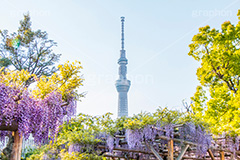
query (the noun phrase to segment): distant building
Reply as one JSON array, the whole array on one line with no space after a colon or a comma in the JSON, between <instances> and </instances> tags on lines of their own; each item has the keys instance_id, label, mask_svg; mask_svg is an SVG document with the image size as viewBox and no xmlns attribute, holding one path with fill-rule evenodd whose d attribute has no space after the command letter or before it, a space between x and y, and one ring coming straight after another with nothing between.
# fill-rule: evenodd
<instances>
[{"instance_id":1,"label":"distant building","mask_svg":"<svg viewBox=\"0 0 240 160\"><path fill-rule=\"evenodd\" d=\"M128 116L128 101L127 94L129 90L131 83L127 78L126 76L127 74L127 67L128 61L126 58L126 52L124 49L124 25L125 17L121 17L122 30L121 37L121 44L120 57L118 61L119 67L119 78L116 82L116 86L118 94L118 117L127 116Z\"/></svg>"}]
</instances>

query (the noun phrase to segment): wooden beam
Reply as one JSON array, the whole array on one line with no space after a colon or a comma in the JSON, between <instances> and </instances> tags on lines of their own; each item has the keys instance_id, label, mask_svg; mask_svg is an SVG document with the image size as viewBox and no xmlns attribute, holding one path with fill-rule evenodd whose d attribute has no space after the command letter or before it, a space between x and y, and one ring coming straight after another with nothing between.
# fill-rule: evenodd
<instances>
[{"instance_id":1,"label":"wooden beam","mask_svg":"<svg viewBox=\"0 0 240 160\"><path fill-rule=\"evenodd\" d=\"M148 144L148 142L145 142L146 145L152 152L158 160L164 160L162 158L154 148L152 145Z\"/></svg>"},{"instance_id":2,"label":"wooden beam","mask_svg":"<svg viewBox=\"0 0 240 160\"><path fill-rule=\"evenodd\" d=\"M18 129L18 125L16 121L12 121L11 125L6 125L6 121L4 119L1 121L0 130L11 131L17 131Z\"/></svg>"},{"instance_id":3,"label":"wooden beam","mask_svg":"<svg viewBox=\"0 0 240 160\"><path fill-rule=\"evenodd\" d=\"M141 150L135 149L131 149L119 147L114 147L114 149L112 150L127 152L144 153L142 154L152 154L152 152ZM101 145L96 146L99 148L105 149L108 147Z\"/></svg>"},{"instance_id":4,"label":"wooden beam","mask_svg":"<svg viewBox=\"0 0 240 160\"><path fill-rule=\"evenodd\" d=\"M192 142L180 139L174 138L171 140L178 142L182 142L182 143L191 145L198 146L199 144ZM169 140L169 137L165 136L158 136L157 138L165 140Z\"/></svg>"},{"instance_id":5,"label":"wooden beam","mask_svg":"<svg viewBox=\"0 0 240 160\"><path fill-rule=\"evenodd\" d=\"M120 160L124 159L125 160L126 159L125 156L119 156L115 155L103 154L104 157L108 157L113 159L114 160L117 158L117 160L122 159ZM133 159L133 157L128 157L129 159Z\"/></svg>"},{"instance_id":6,"label":"wooden beam","mask_svg":"<svg viewBox=\"0 0 240 160\"><path fill-rule=\"evenodd\" d=\"M224 160L225 159L224 155L224 151L220 151L220 160Z\"/></svg>"},{"instance_id":7,"label":"wooden beam","mask_svg":"<svg viewBox=\"0 0 240 160\"><path fill-rule=\"evenodd\" d=\"M215 147L211 147L212 150L218 151L222 151L230 153L234 153L233 152L227 149L220 149ZM236 154L240 155L240 151L235 151Z\"/></svg>"},{"instance_id":8,"label":"wooden beam","mask_svg":"<svg viewBox=\"0 0 240 160\"><path fill-rule=\"evenodd\" d=\"M214 156L211 150L211 149L206 150L208 151L209 155L210 156L212 160L215 160Z\"/></svg>"},{"instance_id":9,"label":"wooden beam","mask_svg":"<svg viewBox=\"0 0 240 160\"><path fill-rule=\"evenodd\" d=\"M183 147L185 148L182 148L181 152L177 158L177 160L181 160L183 157L183 156L187 150L189 146L189 144L188 144Z\"/></svg>"},{"instance_id":10,"label":"wooden beam","mask_svg":"<svg viewBox=\"0 0 240 160\"><path fill-rule=\"evenodd\" d=\"M116 138L125 138L125 135L115 135Z\"/></svg>"},{"instance_id":11,"label":"wooden beam","mask_svg":"<svg viewBox=\"0 0 240 160\"><path fill-rule=\"evenodd\" d=\"M132 152L146 154L152 154L154 153L149 151L143 150L130 149L124 148L118 148L120 147L112 149L116 151L129 152L127 153ZM183 159L199 160L203 160L202 159L190 156L183 156ZM108 154L107 154L102 155L106 157L119 158L124 158L123 156L119 156ZM108 147L102 145L98 145L98 148L105 149ZM158 153L161 157L163 156L167 156L167 153ZM177 156L176 154L175 158ZM129 157L130 159L132 158L130 157Z\"/></svg>"},{"instance_id":12,"label":"wooden beam","mask_svg":"<svg viewBox=\"0 0 240 160\"><path fill-rule=\"evenodd\" d=\"M174 151L173 144L173 139L170 139L168 142L168 160L173 160L173 149Z\"/></svg>"},{"instance_id":13,"label":"wooden beam","mask_svg":"<svg viewBox=\"0 0 240 160\"><path fill-rule=\"evenodd\" d=\"M180 142L182 143L191 145L198 146L199 144L192 142L180 139L176 138L173 138L173 141ZM157 138L165 140L169 140L170 138L166 136L158 136ZM125 138L125 136L123 135L116 135L115 137L121 138Z\"/></svg>"}]
</instances>

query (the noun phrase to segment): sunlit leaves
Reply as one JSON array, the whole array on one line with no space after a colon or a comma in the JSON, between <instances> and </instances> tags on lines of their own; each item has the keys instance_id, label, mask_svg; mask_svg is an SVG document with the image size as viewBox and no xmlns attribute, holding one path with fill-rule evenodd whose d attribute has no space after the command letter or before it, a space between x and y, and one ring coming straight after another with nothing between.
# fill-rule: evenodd
<instances>
[{"instance_id":1,"label":"sunlit leaves","mask_svg":"<svg viewBox=\"0 0 240 160\"><path fill-rule=\"evenodd\" d=\"M67 101L69 95L75 96L75 98L78 98L79 95L77 95L75 89L82 85L83 80L80 74L81 72L82 67L80 62L76 61L71 63L69 61L62 65L59 65L58 67L59 71L53 74L49 77L45 76L41 76L37 81L37 87L33 92L34 95L41 98L53 91L56 91L60 93L65 101Z\"/></svg>"},{"instance_id":2,"label":"sunlit leaves","mask_svg":"<svg viewBox=\"0 0 240 160\"><path fill-rule=\"evenodd\" d=\"M225 132L231 134L240 134L239 129L240 126L239 121L239 91L240 87L239 83L240 79L240 20L236 26L229 21L225 21L221 26L221 30L212 29L208 26L202 27L200 28L198 33L192 38L192 42L189 46L190 50L188 54L194 58L195 60L200 61L201 65L197 70L197 77L200 82L201 86L197 87L197 90L195 94L191 99L193 100L192 107L196 117L202 119L210 125L213 133L220 133ZM238 11L238 17L240 12Z\"/></svg>"}]
</instances>

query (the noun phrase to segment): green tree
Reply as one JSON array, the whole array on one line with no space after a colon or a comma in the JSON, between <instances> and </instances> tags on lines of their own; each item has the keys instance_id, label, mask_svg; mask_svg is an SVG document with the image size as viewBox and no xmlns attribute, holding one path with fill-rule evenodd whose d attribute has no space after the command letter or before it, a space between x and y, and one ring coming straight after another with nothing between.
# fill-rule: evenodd
<instances>
[{"instance_id":1,"label":"green tree","mask_svg":"<svg viewBox=\"0 0 240 160\"><path fill-rule=\"evenodd\" d=\"M194 96L190 98L193 100L192 107L195 116L200 117L206 122L210 124L211 128L214 133L220 133L225 132L233 134L240 134L240 102L239 104L240 96L240 91L239 93L240 85L239 83L240 79L240 22L235 25L228 21L226 21L221 25L221 29L210 28L208 25L204 27L199 28L199 33L193 36L192 42L189 46L191 51L187 54L202 64L197 70L197 76L200 83ZM240 19L240 9L237 14L239 21Z\"/></svg>"},{"instance_id":2,"label":"green tree","mask_svg":"<svg viewBox=\"0 0 240 160\"><path fill-rule=\"evenodd\" d=\"M24 15L24 19L20 21L20 25L17 31L9 34L7 30L0 30L1 39L0 48L0 55L1 57L0 62L0 66L8 67L13 66L17 70L23 70L21 69L27 70L30 74L34 74L38 76L45 75L49 76L56 72L54 65L60 59L60 54L55 54L53 51L53 47L57 45L53 40L49 40L47 32L39 30L35 31L31 28L31 23L29 14ZM34 81L31 77L28 82L29 84Z\"/></svg>"}]
</instances>

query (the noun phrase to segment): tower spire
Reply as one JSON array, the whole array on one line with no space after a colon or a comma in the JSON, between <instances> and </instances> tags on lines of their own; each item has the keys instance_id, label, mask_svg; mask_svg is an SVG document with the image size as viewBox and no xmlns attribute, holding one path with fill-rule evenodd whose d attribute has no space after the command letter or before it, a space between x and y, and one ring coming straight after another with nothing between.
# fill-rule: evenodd
<instances>
[{"instance_id":1,"label":"tower spire","mask_svg":"<svg viewBox=\"0 0 240 160\"><path fill-rule=\"evenodd\" d=\"M124 27L125 17L121 17L122 28L121 39L121 49L124 50Z\"/></svg>"},{"instance_id":2,"label":"tower spire","mask_svg":"<svg viewBox=\"0 0 240 160\"><path fill-rule=\"evenodd\" d=\"M116 82L116 88L118 92L118 117L127 116L128 116L128 101L127 94L130 87L131 83L128 79L127 81L127 67L128 61L126 57L126 54L124 48L124 25L125 17L121 17L121 44L120 57L118 61L119 67L119 78Z\"/></svg>"}]
</instances>

